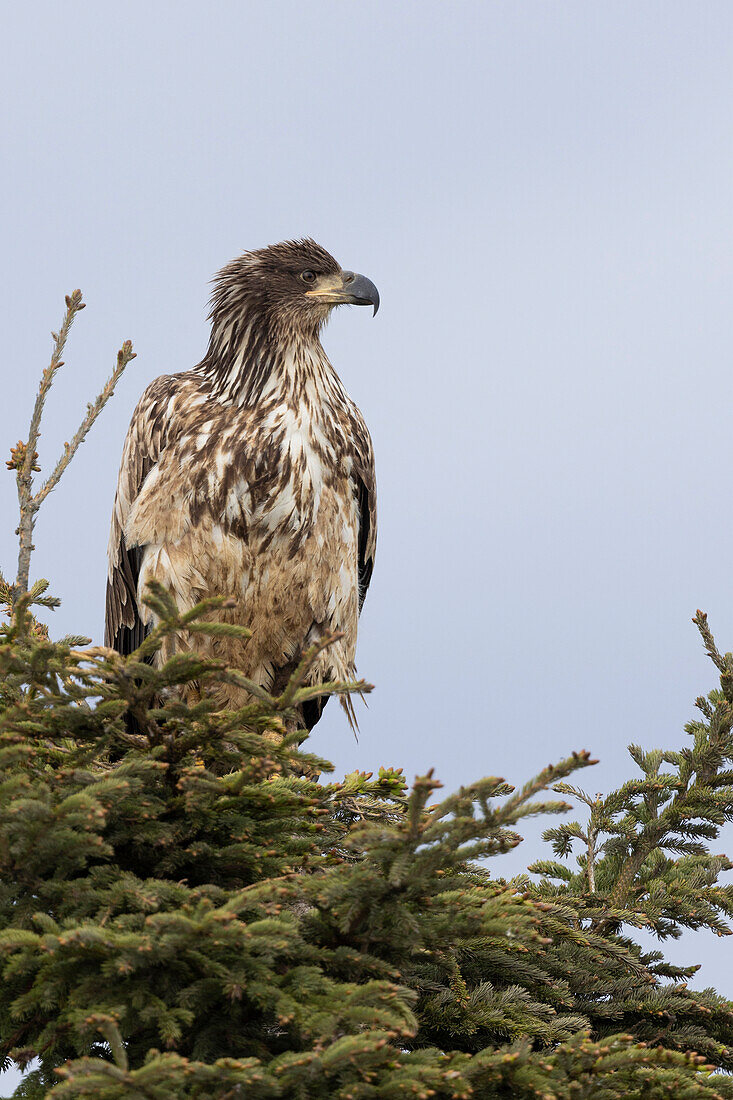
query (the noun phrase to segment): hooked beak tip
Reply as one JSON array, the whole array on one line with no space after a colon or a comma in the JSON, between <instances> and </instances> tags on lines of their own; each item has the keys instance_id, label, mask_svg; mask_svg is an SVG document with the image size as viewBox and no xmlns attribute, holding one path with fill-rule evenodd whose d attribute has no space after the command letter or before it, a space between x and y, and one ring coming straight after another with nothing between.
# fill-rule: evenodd
<instances>
[{"instance_id":1,"label":"hooked beak tip","mask_svg":"<svg viewBox=\"0 0 733 1100\"><path fill-rule=\"evenodd\" d=\"M373 304L373 317L377 313L380 303L380 297L377 288L373 282L365 276L348 272L344 274L347 281L346 290L352 304L366 305Z\"/></svg>"}]
</instances>

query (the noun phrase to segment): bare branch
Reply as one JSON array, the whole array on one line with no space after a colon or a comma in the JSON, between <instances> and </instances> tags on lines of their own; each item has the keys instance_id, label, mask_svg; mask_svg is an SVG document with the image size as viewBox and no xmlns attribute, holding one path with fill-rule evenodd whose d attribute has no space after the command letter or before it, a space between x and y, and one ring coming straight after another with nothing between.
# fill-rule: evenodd
<instances>
[{"instance_id":1,"label":"bare branch","mask_svg":"<svg viewBox=\"0 0 733 1100\"><path fill-rule=\"evenodd\" d=\"M32 503L33 472L44 405L57 371L63 364L61 357L72 323L77 312L84 308L81 291L76 289L71 295L66 297L66 310L60 331L52 334L54 341L50 364L43 372L29 427L28 439L23 450L21 441L13 455L23 459L17 463L17 486L20 516L18 529L19 541L18 570L13 592L13 604L27 591L31 554L33 549L32 540L34 524L34 510Z\"/></svg>"},{"instance_id":2,"label":"bare branch","mask_svg":"<svg viewBox=\"0 0 733 1100\"><path fill-rule=\"evenodd\" d=\"M94 402L89 404L87 413L70 443L65 444L64 453L59 459L52 473L32 500L32 508L37 511L43 501L57 483L109 399L113 395L116 385L129 362L137 356L132 349L132 344L129 340L124 342L117 354L117 362L112 374Z\"/></svg>"},{"instance_id":3,"label":"bare branch","mask_svg":"<svg viewBox=\"0 0 733 1100\"><path fill-rule=\"evenodd\" d=\"M50 390L56 372L63 364L61 358L72 323L77 313L85 307L82 298L82 292L78 289L66 297L66 311L59 333L53 333L54 343L50 364L43 372L30 423L24 464L18 475L19 483L21 478L27 481L30 494L30 474L33 463L32 456L36 448L40 432L41 420L46 398Z\"/></svg>"},{"instance_id":4,"label":"bare branch","mask_svg":"<svg viewBox=\"0 0 733 1100\"><path fill-rule=\"evenodd\" d=\"M40 468L36 465L37 446L45 403L56 373L63 364L61 357L72 324L77 313L85 307L80 290L76 290L66 297L66 310L60 331L52 334L54 342L50 364L43 372L30 422L27 442L19 441L17 447L12 449L8 467L17 471L16 475L20 517L17 532L19 539L18 565L16 580L11 590L13 611L17 608L21 619L24 613L18 604L28 591L30 564L33 548L33 533L38 510L49 493L57 484L106 403L112 395L116 385L127 364L135 357L130 340L126 341L118 353L115 369L96 400L90 404L81 425L70 443L65 444L64 452L48 478L37 493L33 494L33 472Z\"/></svg>"}]
</instances>

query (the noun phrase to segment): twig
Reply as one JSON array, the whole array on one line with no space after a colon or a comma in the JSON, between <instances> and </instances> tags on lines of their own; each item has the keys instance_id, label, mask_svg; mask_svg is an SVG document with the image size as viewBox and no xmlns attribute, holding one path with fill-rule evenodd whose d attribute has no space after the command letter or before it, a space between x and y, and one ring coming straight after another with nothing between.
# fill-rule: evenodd
<instances>
[{"instance_id":1,"label":"twig","mask_svg":"<svg viewBox=\"0 0 733 1100\"><path fill-rule=\"evenodd\" d=\"M20 516L17 531L19 538L18 569L15 583L12 587L12 607L16 607L20 598L28 592L30 562L33 549L33 534L38 510L50 491L55 487L113 392L126 366L135 357L130 340L126 341L118 352L115 369L96 400L88 406L87 413L70 443L65 444L64 451L49 477L37 493L33 495L33 471L40 469L35 464L41 421L46 399L58 369L64 365L61 357L72 324L77 313L85 307L80 290L76 290L66 297L66 310L59 333L52 333L54 343L50 364L43 372L30 423L27 443L20 442L12 451L8 467L17 470L17 486Z\"/></svg>"},{"instance_id":2,"label":"twig","mask_svg":"<svg viewBox=\"0 0 733 1100\"><path fill-rule=\"evenodd\" d=\"M132 350L132 341L125 341L117 354L117 362L113 372L94 402L89 404L86 416L70 443L65 444L63 453L51 474L33 499L33 507L36 512L49 492L54 488L105 405L111 396L126 366L137 355Z\"/></svg>"},{"instance_id":3,"label":"twig","mask_svg":"<svg viewBox=\"0 0 733 1100\"><path fill-rule=\"evenodd\" d=\"M597 836L597 831L589 824L587 838L587 845L586 868L587 873L588 889L591 894L596 893L595 872L595 863L596 853L595 844Z\"/></svg>"},{"instance_id":4,"label":"twig","mask_svg":"<svg viewBox=\"0 0 733 1100\"><path fill-rule=\"evenodd\" d=\"M66 297L66 310L59 333L53 333L54 343L50 364L43 372L30 423L28 438L23 451L21 442L14 454L17 464L17 486L20 515L18 531L19 543L18 571L13 592L13 604L27 591L31 554L33 549L32 540L34 524L34 510L32 506L32 473L37 453L37 446L43 409L56 372L63 364L61 357L74 317L84 306L81 291L77 290L71 295Z\"/></svg>"}]
</instances>

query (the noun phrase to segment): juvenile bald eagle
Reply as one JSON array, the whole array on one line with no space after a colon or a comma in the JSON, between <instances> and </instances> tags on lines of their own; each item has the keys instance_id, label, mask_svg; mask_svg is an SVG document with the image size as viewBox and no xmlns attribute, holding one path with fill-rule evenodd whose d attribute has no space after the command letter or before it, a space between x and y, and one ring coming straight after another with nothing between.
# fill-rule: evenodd
<instances>
[{"instance_id":1,"label":"juvenile bald eagle","mask_svg":"<svg viewBox=\"0 0 733 1100\"><path fill-rule=\"evenodd\" d=\"M348 679L353 676L358 617L372 573L376 539L376 498L372 444L364 421L329 361L318 337L331 309L342 303L379 306L378 290L368 278L342 269L333 257L313 241L301 239L246 253L226 266L215 279L210 312L211 334L205 358L190 371L158 377L145 391L135 411L124 444L111 525L106 610L106 643L126 655L138 646L154 622L141 597L151 579L164 584L183 611L212 594L235 598L237 609L218 613L253 630L250 640L190 635L174 643L222 659L267 689L281 690L305 649L329 632L343 632L342 639L323 651L312 675L313 682ZM240 706L245 699L239 690L223 685L219 699L223 706ZM322 702L305 703L303 718L308 729L320 718Z\"/></svg>"}]
</instances>

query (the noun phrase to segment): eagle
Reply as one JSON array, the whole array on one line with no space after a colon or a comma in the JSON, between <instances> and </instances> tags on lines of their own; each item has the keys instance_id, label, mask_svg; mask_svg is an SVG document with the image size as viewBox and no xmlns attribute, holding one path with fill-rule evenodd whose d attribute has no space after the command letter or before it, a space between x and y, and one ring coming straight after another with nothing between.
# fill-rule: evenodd
<instances>
[{"instance_id":1,"label":"eagle","mask_svg":"<svg viewBox=\"0 0 733 1100\"><path fill-rule=\"evenodd\" d=\"M379 291L370 279L345 269L313 239L288 241L245 253L224 267L214 279L210 308L211 333L204 359L190 370L157 378L145 390L135 410L124 443L109 535L105 643L125 655L136 649L156 623L143 598L151 580L163 584L183 613L212 595L233 598L217 617L249 627L251 638L191 633L168 641L155 659L160 664L175 651L185 650L221 660L267 690L281 692L307 648L334 633L340 637L321 651L309 674L311 684L347 680L354 676L358 619L372 574L377 534L374 456L368 428L323 350L320 335L332 309L343 304L379 306ZM238 708L250 699L241 688L219 683L215 696L221 707ZM301 718L308 730L319 720L325 699L304 702ZM351 722L355 721L349 699L341 696Z\"/></svg>"}]
</instances>

